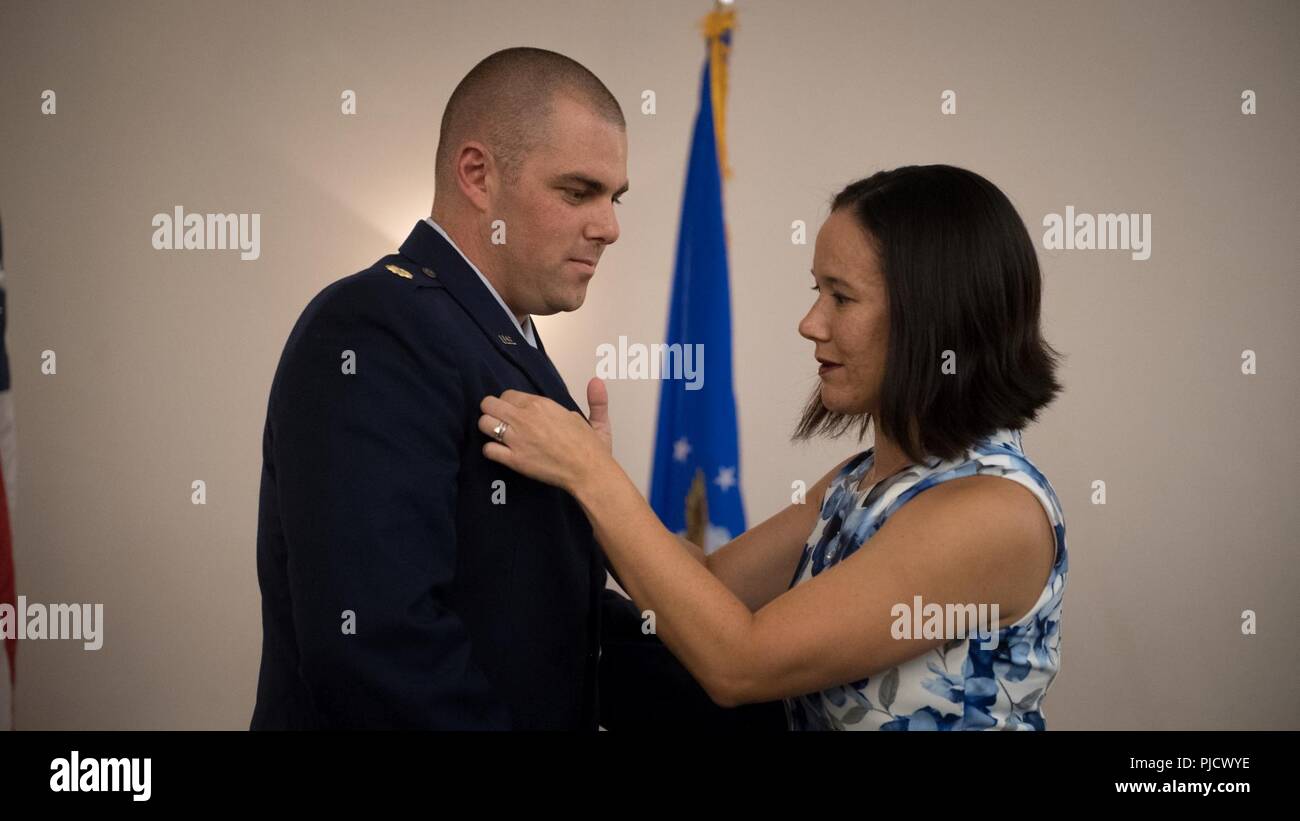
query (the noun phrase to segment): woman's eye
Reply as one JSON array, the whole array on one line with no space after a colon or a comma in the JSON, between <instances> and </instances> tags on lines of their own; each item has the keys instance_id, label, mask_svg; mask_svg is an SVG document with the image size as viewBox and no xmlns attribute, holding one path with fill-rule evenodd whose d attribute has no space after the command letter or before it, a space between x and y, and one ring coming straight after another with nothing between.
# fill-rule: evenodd
<instances>
[{"instance_id":1,"label":"woman's eye","mask_svg":"<svg viewBox=\"0 0 1300 821\"><path fill-rule=\"evenodd\" d=\"M832 291L831 296L837 305L841 306L852 300L850 300ZM814 284L810 289L811 290L820 292L820 289L818 285Z\"/></svg>"}]
</instances>

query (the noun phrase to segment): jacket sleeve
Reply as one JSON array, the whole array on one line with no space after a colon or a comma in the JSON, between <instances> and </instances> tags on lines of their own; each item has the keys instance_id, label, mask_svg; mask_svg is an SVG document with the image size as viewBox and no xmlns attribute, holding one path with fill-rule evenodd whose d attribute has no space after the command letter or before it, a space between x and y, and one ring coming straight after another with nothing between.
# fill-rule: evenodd
<instances>
[{"instance_id":1,"label":"jacket sleeve","mask_svg":"<svg viewBox=\"0 0 1300 821\"><path fill-rule=\"evenodd\" d=\"M448 606L445 594L454 577L458 547L455 526L460 448L471 424L454 351L440 343L412 301L423 296L406 290L393 298L395 283L365 279L317 297L319 304L290 337L272 395L272 437L295 634L300 654L300 673L320 723L333 728L508 728L510 714L473 660L466 626Z\"/></svg>"}]
</instances>

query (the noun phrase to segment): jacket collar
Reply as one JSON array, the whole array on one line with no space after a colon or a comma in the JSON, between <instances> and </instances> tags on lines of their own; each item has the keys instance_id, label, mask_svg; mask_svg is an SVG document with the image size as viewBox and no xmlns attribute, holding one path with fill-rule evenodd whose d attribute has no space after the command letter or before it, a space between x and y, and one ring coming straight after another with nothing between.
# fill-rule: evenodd
<instances>
[{"instance_id":1,"label":"jacket collar","mask_svg":"<svg viewBox=\"0 0 1300 821\"><path fill-rule=\"evenodd\" d=\"M440 283L480 328L492 346L526 375L540 393L571 410L580 410L574 402L563 380L546 354L537 326L533 324L534 338L539 346L535 349L521 337L514 323L457 249L450 244L428 223L422 220L417 223L399 249L400 255L414 262L425 276L416 276L417 283L428 288Z\"/></svg>"}]
</instances>

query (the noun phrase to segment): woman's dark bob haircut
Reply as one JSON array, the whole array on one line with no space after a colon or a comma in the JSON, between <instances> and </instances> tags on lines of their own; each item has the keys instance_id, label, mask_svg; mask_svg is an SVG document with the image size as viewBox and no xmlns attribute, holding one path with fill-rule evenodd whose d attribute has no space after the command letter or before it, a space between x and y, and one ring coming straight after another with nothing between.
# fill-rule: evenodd
<instances>
[{"instance_id":1,"label":"woman's dark bob haircut","mask_svg":"<svg viewBox=\"0 0 1300 821\"><path fill-rule=\"evenodd\" d=\"M1040 331L1041 276L1035 249L1025 226L1007 197L988 180L970 171L946 165L903 166L851 183L832 199L832 213L845 209L855 217L878 256L888 292L890 324L877 430L896 441L912 462L954 458L1000 428L1022 428L1062 390L1053 373L1061 355L1045 342ZM838 436L857 424L859 441L864 437L872 414L847 415L828 411L816 390L808 403L793 438L801 441L816 435Z\"/></svg>"}]
</instances>

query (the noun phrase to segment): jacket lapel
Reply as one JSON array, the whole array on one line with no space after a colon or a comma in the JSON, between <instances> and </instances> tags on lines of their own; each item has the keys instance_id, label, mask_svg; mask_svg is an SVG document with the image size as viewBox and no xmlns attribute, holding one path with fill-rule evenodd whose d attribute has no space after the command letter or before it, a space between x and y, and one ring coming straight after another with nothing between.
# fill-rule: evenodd
<instances>
[{"instance_id":1,"label":"jacket lapel","mask_svg":"<svg viewBox=\"0 0 1300 821\"><path fill-rule=\"evenodd\" d=\"M533 330L539 348L535 349L519 334L514 323L461 254L425 221L420 220L398 250L401 255L413 261L428 280L437 279L480 328L492 346L525 374L537 391L567 408L581 412L546 353L535 324Z\"/></svg>"}]
</instances>

